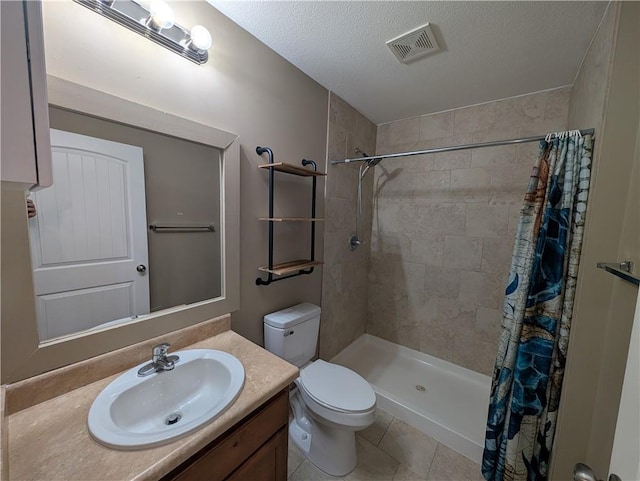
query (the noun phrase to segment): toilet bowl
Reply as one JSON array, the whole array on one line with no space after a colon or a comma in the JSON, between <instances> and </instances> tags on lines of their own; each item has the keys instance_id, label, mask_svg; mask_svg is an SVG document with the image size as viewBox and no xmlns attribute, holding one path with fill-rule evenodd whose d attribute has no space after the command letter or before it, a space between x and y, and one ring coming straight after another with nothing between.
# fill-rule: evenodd
<instances>
[{"instance_id":1,"label":"toilet bowl","mask_svg":"<svg viewBox=\"0 0 640 481\"><path fill-rule=\"evenodd\" d=\"M329 475L344 476L355 468L357 461L355 433L373 424L375 417L376 399L374 391L367 381L355 372L343 367L321 360L309 362L315 353L320 319L320 307L305 303L265 316L265 347L271 352L300 367L300 373L290 394L292 414L289 426L289 436L291 441L311 463Z\"/></svg>"}]
</instances>

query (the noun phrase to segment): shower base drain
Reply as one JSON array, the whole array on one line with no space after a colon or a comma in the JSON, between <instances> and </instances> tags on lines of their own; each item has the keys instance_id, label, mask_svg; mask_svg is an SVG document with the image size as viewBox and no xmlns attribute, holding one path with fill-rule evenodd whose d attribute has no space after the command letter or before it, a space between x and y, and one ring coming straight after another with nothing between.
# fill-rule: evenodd
<instances>
[{"instance_id":1,"label":"shower base drain","mask_svg":"<svg viewBox=\"0 0 640 481\"><path fill-rule=\"evenodd\" d=\"M164 421L166 425L173 425L177 423L181 420L182 416L182 414L178 412L177 412L170 414L166 417Z\"/></svg>"}]
</instances>

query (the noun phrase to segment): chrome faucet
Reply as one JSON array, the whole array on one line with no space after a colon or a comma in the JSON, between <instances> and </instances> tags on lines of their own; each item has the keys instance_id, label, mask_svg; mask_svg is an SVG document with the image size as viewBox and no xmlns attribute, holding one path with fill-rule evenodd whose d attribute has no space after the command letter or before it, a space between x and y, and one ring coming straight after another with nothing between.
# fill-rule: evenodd
<instances>
[{"instance_id":1,"label":"chrome faucet","mask_svg":"<svg viewBox=\"0 0 640 481\"><path fill-rule=\"evenodd\" d=\"M163 343L152 347L152 361L142 367L138 371L138 376L143 377L157 372L174 370L175 363L179 361L179 357L176 355L167 355L170 344L166 343Z\"/></svg>"}]
</instances>

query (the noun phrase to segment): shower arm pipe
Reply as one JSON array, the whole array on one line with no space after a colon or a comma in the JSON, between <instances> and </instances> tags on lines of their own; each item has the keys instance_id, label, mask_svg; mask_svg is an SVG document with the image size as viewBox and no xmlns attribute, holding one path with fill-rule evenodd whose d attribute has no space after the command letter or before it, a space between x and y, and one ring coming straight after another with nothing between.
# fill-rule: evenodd
<instances>
[{"instance_id":1,"label":"shower arm pipe","mask_svg":"<svg viewBox=\"0 0 640 481\"><path fill-rule=\"evenodd\" d=\"M546 135L527 137L506 140L494 141L445 147L425 149L426 150L413 151L378 155L365 157L349 158L342 160L331 160L331 164L345 164L355 162L373 162L377 160L389 159L408 156L430 154L487 147L491 147L524 143L533 142L547 139L549 134ZM581 135L594 135L595 129L591 128L585 129L579 131Z\"/></svg>"}]
</instances>

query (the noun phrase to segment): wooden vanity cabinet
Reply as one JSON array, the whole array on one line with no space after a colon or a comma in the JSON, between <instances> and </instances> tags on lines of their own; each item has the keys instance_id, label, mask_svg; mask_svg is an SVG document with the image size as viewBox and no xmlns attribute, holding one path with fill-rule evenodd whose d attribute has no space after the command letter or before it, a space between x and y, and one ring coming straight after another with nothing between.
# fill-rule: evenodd
<instances>
[{"instance_id":1,"label":"wooden vanity cabinet","mask_svg":"<svg viewBox=\"0 0 640 481\"><path fill-rule=\"evenodd\" d=\"M224 480L243 481L286 481L287 476L289 389L280 392L221 436L163 478L162 481L220 481Z\"/></svg>"}]
</instances>

